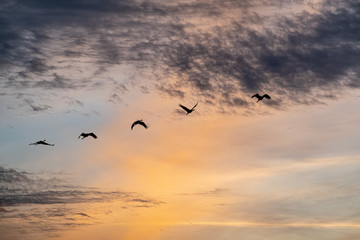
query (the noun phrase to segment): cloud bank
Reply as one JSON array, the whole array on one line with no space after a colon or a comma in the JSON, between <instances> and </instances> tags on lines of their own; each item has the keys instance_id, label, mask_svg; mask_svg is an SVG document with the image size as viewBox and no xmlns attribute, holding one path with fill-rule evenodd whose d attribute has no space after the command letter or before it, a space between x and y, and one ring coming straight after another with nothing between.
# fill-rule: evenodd
<instances>
[{"instance_id":1,"label":"cloud bank","mask_svg":"<svg viewBox=\"0 0 360 240\"><path fill-rule=\"evenodd\" d=\"M267 104L275 106L285 103L281 99L294 103L309 104L328 98L333 98L337 95L339 90L349 87L359 87L359 48L360 11L359 4L354 1L347 1L345 5L338 1L324 1L319 10L315 12L303 11L298 14L268 18L259 16L252 25L235 20L230 24L222 28L216 27L210 32L198 32L190 35L185 39L176 40L165 56L168 71L179 77L177 86L190 85L196 93L204 95L206 99L212 99L217 103L222 103L229 106L248 107L249 103L249 97L256 92L269 92L277 97ZM270 27L265 21L271 21Z\"/></svg>"},{"instance_id":2,"label":"cloud bank","mask_svg":"<svg viewBox=\"0 0 360 240\"><path fill-rule=\"evenodd\" d=\"M60 3L37 0L22 2L7 0L0 7L0 52L2 56L0 63L0 85L5 88L20 91L27 89L36 89L49 91L94 90L101 86L109 89L110 102L120 102L123 89L135 85L152 91L156 90L176 98L195 96L207 104L229 108L251 108L254 104L249 97L256 92L269 92L274 99L264 103L271 107L281 108L290 104L311 104L337 98L346 88L359 88L359 33L360 7L356 1L323 0L313 4L307 1L265 1L207 1L162 3L155 1L107 1L64 1ZM121 66L127 69L127 83L115 79L119 76L112 69ZM145 71L148 80L140 80ZM115 90L124 83L122 89Z\"/></svg>"},{"instance_id":3,"label":"cloud bank","mask_svg":"<svg viewBox=\"0 0 360 240\"><path fill-rule=\"evenodd\" d=\"M100 222L97 216L105 214L111 214L111 210L105 210L115 204L122 209L132 212L137 209L146 207L147 208L156 207L165 202L150 198L134 192L126 192L118 190L104 190L100 189L74 185L69 183L68 179L61 177L45 177L41 175L18 170L10 168L0 167L0 216L1 214L0 228L10 229L19 228L31 237L39 237L32 234L39 234L48 236L57 232L74 228L84 225L88 225ZM8 232L4 229L4 233ZM27 236L23 235L22 238Z\"/></svg>"}]
</instances>

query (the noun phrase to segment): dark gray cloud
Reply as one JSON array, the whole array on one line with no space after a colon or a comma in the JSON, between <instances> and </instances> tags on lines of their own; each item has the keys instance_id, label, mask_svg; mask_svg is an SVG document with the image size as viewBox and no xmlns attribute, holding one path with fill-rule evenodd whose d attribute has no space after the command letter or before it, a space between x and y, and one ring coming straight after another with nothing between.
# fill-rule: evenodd
<instances>
[{"instance_id":1,"label":"dark gray cloud","mask_svg":"<svg viewBox=\"0 0 360 240\"><path fill-rule=\"evenodd\" d=\"M28 65L27 67L29 72L37 73L40 74L45 72L52 68L48 66L47 65L43 59L37 58L33 58L35 59L31 59L28 63Z\"/></svg>"},{"instance_id":2,"label":"dark gray cloud","mask_svg":"<svg viewBox=\"0 0 360 240\"><path fill-rule=\"evenodd\" d=\"M71 106L78 106L82 107L86 105L82 102L83 101L72 99L69 101L68 100L68 104Z\"/></svg>"},{"instance_id":3,"label":"dark gray cloud","mask_svg":"<svg viewBox=\"0 0 360 240\"><path fill-rule=\"evenodd\" d=\"M211 98L218 98L218 103L224 103L230 106L248 107L250 100L240 98L253 95L252 93L268 91L276 96L289 100L294 103L302 103L308 98L319 97L318 92L324 91L334 95L333 89L340 90L347 87L358 87L360 71L358 46L360 38L360 8L356 1L349 1L345 3L338 1L325 1L319 12L313 13L303 11L297 15L289 16L279 16L267 21L272 21L274 25L254 29L251 25L236 21L223 28L213 28L211 32L203 33L195 33L174 42L165 55L168 73L178 75L176 86L191 85L196 93ZM284 103L274 97L274 101L264 102L269 105L278 106Z\"/></svg>"},{"instance_id":4,"label":"dark gray cloud","mask_svg":"<svg viewBox=\"0 0 360 240\"><path fill-rule=\"evenodd\" d=\"M35 104L33 100L29 99L24 99L24 103L28 105L31 109L32 111L37 112L46 111L52 108L51 106L45 104L41 105L39 105Z\"/></svg>"},{"instance_id":5,"label":"dark gray cloud","mask_svg":"<svg viewBox=\"0 0 360 240\"><path fill-rule=\"evenodd\" d=\"M147 203L150 202L148 200L140 199L132 199L128 201L132 202L136 202Z\"/></svg>"},{"instance_id":6,"label":"dark gray cloud","mask_svg":"<svg viewBox=\"0 0 360 240\"><path fill-rule=\"evenodd\" d=\"M1 191L0 196L0 206L8 206L26 204L68 204L75 203L98 202L105 202L118 199L122 199L127 202L146 202L155 206L163 202L145 198L133 198L139 194L120 191L104 191L94 188L88 188L79 186L75 186L70 184L65 184L67 179L52 178L48 179L39 177L24 171L20 171L10 168L5 168L0 166L0 187Z\"/></svg>"},{"instance_id":7,"label":"dark gray cloud","mask_svg":"<svg viewBox=\"0 0 360 240\"><path fill-rule=\"evenodd\" d=\"M288 104L312 104L324 101L327 95L339 96L339 90L359 87L359 35L359 4L355 1L326 0L313 11L302 7L312 2L305 1L267 0L245 1L205 1L161 3L156 1L105 0L85 1L81 0L56 2L41 0L20 1L7 0L0 7L0 52L2 56L0 63L0 85L8 88L27 89L37 88L41 90L96 89L106 86L112 88L108 93L111 102L119 102L121 97L118 91L119 83L103 77L110 73L111 66L121 65L135 67L135 76L128 76L130 85L146 71L152 74L147 80L139 80L135 85L155 86L158 90L172 97L181 98L195 95L205 103L223 108L243 108L252 109L253 103L249 97L255 92L271 92L273 100L262 103L271 107L280 108ZM274 13L279 9L292 8L301 7L304 11ZM260 10L264 7L270 10L266 13ZM128 85L124 84L123 89L128 89Z\"/></svg>"},{"instance_id":8,"label":"dark gray cloud","mask_svg":"<svg viewBox=\"0 0 360 240\"><path fill-rule=\"evenodd\" d=\"M148 2L120 1L87 1L77 0L58 3L39 0L34 0L22 2L7 0L0 7L0 52L2 56L0 63L0 86L4 88L7 94L15 89L19 91L32 91L35 96L32 103L25 101L35 112L46 110L43 106L35 105L34 102L38 102L39 90L52 91L49 98L49 102L56 101L57 96L54 91L61 95L61 91L76 89L95 91L101 89L107 89L108 101L115 103L123 102L122 95L129 88L136 77L127 70L126 74L130 79L125 82L111 80L119 75L113 76L108 74L110 68L116 65L137 66L135 76L159 63L157 57L162 48L166 47L169 35L178 35L184 32L184 27L181 21L173 20L172 12L178 14L183 10L189 14L193 11L191 4L164 4ZM143 87L144 93L148 90Z\"/></svg>"},{"instance_id":9,"label":"dark gray cloud","mask_svg":"<svg viewBox=\"0 0 360 240\"><path fill-rule=\"evenodd\" d=\"M42 73L48 69L46 61L55 56L65 56L69 57L90 56L97 58L99 63L108 64L117 64L124 61L153 59L153 56L164 40L168 41L168 39L162 39L165 35L183 33L185 28L181 23L177 23L170 18L175 14L193 14L205 5L208 10L210 5L205 3L191 4L162 4L154 2L138 2L127 0L115 1L111 0L101 1L87 1L77 0L73 1L51 2L40 0L34 0L22 2L7 0L9 5L0 9L0 18L3 56L7 63L13 66L26 65L29 72ZM87 53L79 47L88 46L91 45ZM57 36L66 45L56 44ZM50 46L53 51L47 51ZM162 20L156 21L157 16ZM163 20L170 21L162 24ZM1 66L6 66L4 62Z\"/></svg>"},{"instance_id":10,"label":"dark gray cloud","mask_svg":"<svg viewBox=\"0 0 360 240\"><path fill-rule=\"evenodd\" d=\"M157 88L159 90L162 92L166 93L168 95L173 97L177 97L181 99L183 99L185 95L185 92L181 90L179 90L178 86L170 86L163 84L165 85L158 85Z\"/></svg>"},{"instance_id":11,"label":"dark gray cloud","mask_svg":"<svg viewBox=\"0 0 360 240\"><path fill-rule=\"evenodd\" d=\"M75 215L78 215L86 217L91 217L85 213L75 213Z\"/></svg>"},{"instance_id":12,"label":"dark gray cloud","mask_svg":"<svg viewBox=\"0 0 360 240\"><path fill-rule=\"evenodd\" d=\"M34 87L46 89L66 89L80 87L89 87L100 81L92 80L80 74L75 79L73 74L64 75L64 71L73 69L83 71L93 64L90 69L98 69L93 76L106 72L108 66L119 64L130 61L141 63L153 58L155 45L159 44L160 34L174 28L153 21L153 17L165 14L165 10L159 8L168 8L161 5L157 7L151 3L141 3L127 0L119 1L65 1L60 3L38 0L21 2L8 0L0 8L0 52L2 56L0 67L3 71L0 75L0 83L7 87L16 87L22 89L28 89ZM62 62L54 62L58 57ZM81 57L87 57L87 60L79 59ZM82 79L86 80L79 83Z\"/></svg>"},{"instance_id":13,"label":"dark gray cloud","mask_svg":"<svg viewBox=\"0 0 360 240\"><path fill-rule=\"evenodd\" d=\"M13 225L16 218L19 223L18 230L24 230L27 234L32 233L49 235L61 231L85 225L94 224L98 220L86 211L91 208L92 204L111 203L116 203L121 205L123 209L135 209L143 207L149 208L158 206L164 202L133 192L126 192L118 190L104 190L100 189L74 185L60 173L57 177L47 177L48 174L36 174L0 166L0 228L4 225ZM26 237L20 233L20 237ZM138 204L143 202L143 206ZM95 215L100 213L95 211ZM83 219L78 222L78 218ZM85 216L86 222L83 222ZM32 235L33 238L39 238Z\"/></svg>"},{"instance_id":14,"label":"dark gray cloud","mask_svg":"<svg viewBox=\"0 0 360 240\"><path fill-rule=\"evenodd\" d=\"M46 89L73 89L77 88L77 85L70 80L58 75L58 74L55 73L53 76L53 79L49 80L42 80L37 82L32 86Z\"/></svg>"}]
</instances>

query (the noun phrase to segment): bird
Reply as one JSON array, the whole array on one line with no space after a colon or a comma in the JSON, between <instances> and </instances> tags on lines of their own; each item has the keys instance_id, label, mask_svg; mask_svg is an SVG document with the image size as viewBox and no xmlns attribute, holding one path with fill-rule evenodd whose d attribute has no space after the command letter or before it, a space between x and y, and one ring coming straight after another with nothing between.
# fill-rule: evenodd
<instances>
[{"instance_id":1,"label":"bird","mask_svg":"<svg viewBox=\"0 0 360 240\"><path fill-rule=\"evenodd\" d=\"M46 140L40 140L42 141L38 141L34 143L30 143L29 145L34 145L35 146L39 144L51 146L54 146L54 144L52 144L46 143Z\"/></svg>"},{"instance_id":2,"label":"bird","mask_svg":"<svg viewBox=\"0 0 360 240\"><path fill-rule=\"evenodd\" d=\"M83 140L85 138L91 136L95 139L97 139L97 136L93 133L81 133L81 134L78 138L78 140L81 136Z\"/></svg>"},{"instance_id":3,"label":"bird","mask_svg":"<svg viewBox=\"0 0 360 240\"><path fill-rule=\"evenodd\" d=\"M133 130L133 127L136 125L140 124L141 125L146 129L149 127L142 121L144 120L138 120L134 122L131 126L131 130Z\"/></svg>"},{"instance_id":4,"label":"bird","mask_svg":"<svg viewBox=\"0 0 360 240\"><path fill-rule=\"evenodd\" d=\"M263 94L265 95L261 96L257 93L258 94L253 95L252 98L256 97L258 100L257 102L261 101L264 97L268 99L272 99L271 98L268 94Z\"/></svg>"},{"instance_id":5,"label":"bird","mask_svg":"<svg viewBox=\"0 0 360 240\"><path fill-rule=\"evenodd\" d=\"M190 109L189 109L186 107L180 104L178 105L187 112L186 115L187 115L194 111L196 106L199 104L197 103Z\"/></svg>"}]
</instances>

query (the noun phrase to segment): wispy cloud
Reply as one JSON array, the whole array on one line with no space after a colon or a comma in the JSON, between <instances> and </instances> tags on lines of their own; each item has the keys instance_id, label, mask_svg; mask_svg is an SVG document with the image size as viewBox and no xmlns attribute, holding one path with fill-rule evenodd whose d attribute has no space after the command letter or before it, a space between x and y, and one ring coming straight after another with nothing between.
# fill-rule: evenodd
<instances>
[{"instance_id":1,"label":"wispy cloud","mask_svg":"<svg viewBox=\"0 0 360 240\"><path fill-rule=\"evenodd\" d=\"M32 111L37 112L46 111L52 108L51 106L45 104L43 105L39 105L35 104L33 100L29 99L24 99L24 103L28 105L31 109Z\"/></svg>"},{"instance_id":2,"label":"wispy cloud","mask_svg":"<svg viewBox=\"0 0 360 240\"><path fill-rule=\"evenodd\" d=\"M268 91L275 95L274 101L264 103L275 107L286 103L275 99L285 98L292 103L301 104L308 98L313 103L322 98L317 93L322 92L335 96L342 88L358 86L359 66L358 52L360 11L355 1L349 1L345 3L338 1L324 1L322 5L317 12L302 11L298 14L273 17L269 19L261 16L259 18L266 19L272 24L254 25L235 20L230 24L221 28L215 27L209 32L196 32L186 37L173 42L164 57L167 66L167 71L176 75L178 79L177 86L190 84L195 92L208 98L216 98L218 103L223 103L229 106L248 107L249 103L249 97L252 93ZM246 96L242 100L238 95Z\"/></svg>"},{"instance_id":3,"label":"wispy cloud","mask_svg":"<svg viewBox=\"0 0 360 240\"><path fill-rule=\"evenodd\" d=\"M13 218L25 224L30 226L26 229L32 229L47 234L70 228L76 227L85 224L92 224L96 221L100 221L96 217L100 213L95 211L94 215L87 213L93 204L114 203L120 204L122 209L133 209L145 207L149 208L158 206L164 202L144 196L134 192L126 192L118 190L105 190L74 185L69 183L68 179L61 177L45 177L42 175L31 173L10 168L0 167L0 213L2 216L1 224L13 224ZM43 219L48 219L47 227L44 231L42 223ZM78 219L79 217L83 218L86 217L87 222Z\"/></svg>"},{"instance_id":4,"label":"wispy cloud","mask_svg":"<svg viewBox=\"0 0 360 240\"><path fill-rule=\"evenodd\" d=\"M69 184L65 184L66 179L52 178L48 179L39 177L30 173L9 168L0 167L0 188L1 186L0 203L3 206L9 206L25 204L56 204L100 202L105 202L118 199L122 199L127 202L144 201L155 206L163 202L145 198L133 198L140 195L135 193L119 191L103 191L99 189L76 186Z\"/></svg>"},{"instance_id":5,"label":"wispy cloud","mask_svg":"<svg viewBox=\"0 0 360 240\"><path fill-rule=\"evenodd\" d=\"M215 189L207 191L196 192L192 193L182 193L179 195L196 195L209 196L222 195L224 193L228 192L228 189L222 188L215 188Z\"/></svg>"},{"instance_id":6,"label":"wispy cloud","mask_svg":"<svg viewBox=\"0 0 360 240\"><path fill-rule=\"evenodd\" d=\"M8 88L27 89L36 88L49 90L90 89L96 86L116 87L118 83L107 80L109 76L114 77L110 67L119 66L135 66L136 70L135 76L130 80L136 82L143 72L149 71L148 85L156 85L161 92L176 98L183 98L190 95L202 96L204 102L227 108L250 108L253 104L248 97L255 92L270 91L274 97L272 101L263 102L271 107L280 108L289 104L313 104L328 99L320 96L337 96L340 89L359 87L358 76L359 9L355 0L347 1L325 0L313 7L306 1L268 1L264 0L252 1L209 1L161 3L154 1L135 2L126 0L120 1L99 1L85 2L80 0L57 3L35 0L22 3L8 0L0 9L0 34L2 41L0 50L3 57L0 63L2 70L0 84ZM109 90L110 102L120 102L114 92ZM215 22L204 26L201 19L208 23ZM274 14L279 10L283 14ZM261 8L269 9L266 13ZM291 11L296 8L302 11ZM138 85L144 84L139 80Z\"/></svg>"}]
</instances>

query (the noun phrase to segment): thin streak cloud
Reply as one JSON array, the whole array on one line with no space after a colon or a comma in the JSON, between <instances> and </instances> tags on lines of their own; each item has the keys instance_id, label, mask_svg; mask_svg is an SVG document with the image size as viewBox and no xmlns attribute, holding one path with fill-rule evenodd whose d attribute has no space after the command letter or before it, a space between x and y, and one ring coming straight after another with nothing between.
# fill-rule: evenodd
<instances>
[{"instance_id":1,"label":"thin streak cloud","mask_svg":"<svg viewBox=\"0 0 360 240\"><path fill-rule=\"evenodd\" d=\"M30 239L48 237L57 232L76 228L86 225L92 225L101 221L98 217L103 211L107 211L113 207L119 208L124 211L134 211L141 208L153 208L165 203L162 201L150 198L134 192L126 192L118 190L104 190L97 188L78 186L69 183L66 178L58 177L54 178L50 177L44 177L44 173L40 175L10 168L0 167L0 213L2 221L0 221L0 230L4 227L8 229L17 228L23 228L25 224L29 230L25 232L16 233L16 236L26 239L29 237ZM9 230L4 230L4 236L13 232ZM45 227L43 220L47 220ZM140 205L137 203L143 203L147 205Z\"/></svg>"},{"instance_id":2,"label":"thin streak cloud","mask_svg":"<svg viewBox=\"0 0 360 240\"><path fill-rule=\"evenodd\" d=\"M215 222L208 221L204 222L192 222L190 223L194 225L205 226L215 226L234 227L238 227L242 228L245 227L276 228L289 228L287 227L296 228L335 228L356 229L360 229L360 224L358 223L353 223L349 222L341 223L334 222L328 223L303 223L299 222L293 223L273 223L251 222ZM178 223L177 225L188 225L189 223L190 222L186 222L182 223ZM164 225L167 223L163 223Z\"/></svg>"}]
</instances>

